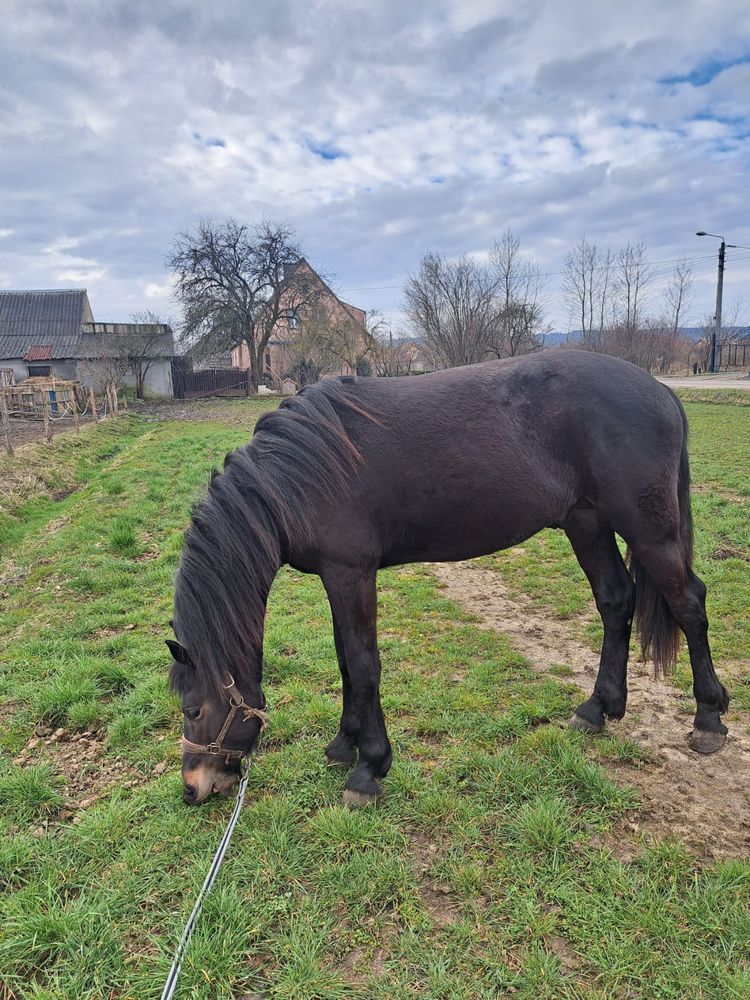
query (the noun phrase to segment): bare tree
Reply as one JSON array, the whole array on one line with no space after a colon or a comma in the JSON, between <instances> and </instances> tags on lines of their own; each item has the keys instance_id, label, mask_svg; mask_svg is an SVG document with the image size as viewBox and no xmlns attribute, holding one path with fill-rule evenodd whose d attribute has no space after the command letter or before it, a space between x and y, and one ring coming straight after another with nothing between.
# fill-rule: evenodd
<instances>
[{"instance_id":1,"label":"bare tree","mask_svg":"<svg viewBox=\"0 0 750 1000\"><path fill-rule=\"evenodd\" d=\"M667 374L679 358L686 360L689 355L690 348L682 331L682 324L689 306L694 283L693 267L687 260L678 262L664 291L663 312L661 317L643 320L639 324L638 334L635 338L637 349L633 350L633 338L631 338L631 353L635 361L651 371L657 371L661 374Z\"/></svg>"},{"instance_id":2,"label":"bare tree","mask_svg":"<svg viewBox=\"0 0 750 1000\"><path fill-rule=\"evenodd\" d=\"M308 277L307 269L300 267L302 253L294 231L288 225L264 221L251 227L230 218L221 223L210 220L200 220L195 233L183 232L177 235L167 259L167 266L176 276L178 297L184 309L183 336L189 343L200 344L206 353L225 351L245 343L249 352L251 385L257 391L263 366L264 351L276 325L283 315L295 316L319 296L319 288Z\"/></svg>"},{"instance_id":3,"label":"bare tree","mask_svg":"<svg viewBox=\"0 0 750 1000\"><path fill-rule=\"evenodd\" d=\"M619 321L628 332L637 330L648 286L654 277L654 269L648 262L646 245L643 240L636 244L628 244L619 251L617 262L617 275L616 284L620 308L620 316Z\"/></svg>"},{"instance_id":4,"label":"bare tree","mask_svg":"<svg viewBox=\"0 0 750 1000\"><path fill-rule=\"evenodd\" d=\"M99 335L91 339L88 357L79 359L77 363L78 375L93 387L96 392L104 395L111 412L117 412L119 407L118 394L130 366L130 361L127 349L127 342L112 333L106 336Z\"/></svg>"},{"instance_id":5,"label":"bare tree","mask_svg":"<svg viewBox=\"0 0 750 1000\"><path fill-rule=\"evenodd\" d=\"M369 317L363 323L344 303L329 295L301 311L289 343L291 354L291 365L293 373L304 383L317 381L322 375L348 369L350 373L369 375L372 369L370 358L375 354L376 338L374 331L377 321Z\"/></svg>"},{"instance_id":6,"label":"bare tree","mask_svg":"<svg viewBox=\"0 0 750 1000\"><path fill-rule=\"evenodd\" d=\"M707 372L710 368L712 341L712 337L715 332L715 317L711 315L705 315L700 325L700 333L691 350L691 356L697 364L700 371Z\"/></svg>"},{"instance_id":7,"label":"bare tree","mask_svg":"<svg viewBox=\"0 0 750 1000\"><path fill-rule=\"evenodd\" d=\"M539 266L530 256L522 256L520 249L520 240L511 230L507 230L490 252L490 270L496 297L496 318L489 332L488 344L494 357L508 357L531 352L541 347L538 336L542 331L542 310L540 299L542 284Z\"/></svg>"},{"instance_id":8,"label":"bare tree","mask_svg":"<svg viewBox=\"0 0 750 1000\"><path fill-rule=\"evenodd\" d=\"M603 350L604 333L611 309L613 257L609 247L602 249L583 237L564 258L563 290L565 297L580 325L582 346L587 349L597 351Z\"/></svg>"},{"instance_id":9,"label":"bare tree","mask_svg":"<svg viewBox=\"0 0 750 1000\"><path fill-rule=\"evenodd\" d=\"M129 361L129 368L134 378L137 399L143 399L145 383L148 372L163 354L164 342L170 333L170 326L158 313L147 310L132 315L130 328L125 334L125 347Z\"/></svg>"},{"instance_id":10,"label":"bare tree","mask_svg":"<svg viewBox=\"0 0 750 1000\"><path fill-rule=\"evenodd\" d=\"M429 253L422 258L418 273L408 279L405 289L405 310L413 328L420 336L426 355L437 368L444 368L472 364L491 356L488 342L497 313L495 282L488 269L479 265L470 257L465 255L457 260L449 260L439 254Z\"/></svg>"},{"instance_id":11,"label":"bare tree","mask_svg":"<svg viewBox=\"0 0 750 1000\"><path fill-rule=\"evenodd\" d=\"M377 339L374 357L378 374L387 377L398 377L410 375L415 373L417 346L414 341L397 331L395 336L391 329L382 330Z\"/></svg>"},{"instance_id":12,"label":"bare tree","mask_svg":"<svg viewBox=\"0 0 750 1000\"><path fill-rule=\"evenodd\" d=\"M740 317L746 313L747 308L739 292L728 308L724 311L722 323L721 338L726 341L733 342L739 341L747 339L750 332L746 323L742 322Z\"/></svg>"},{"instance_id":13,"label":"bare tree","mask_svg":"<svg viewBox=\"0 0 750 1000\"><path fill-rule=\"evenodd\" d=\"M693 267L689 261L681 260L676 265L670 280L665 289L664 296L666 319L671 330L676 334L679 330L685 314L689 308L695 282Z\"/></svg>"},{"instance_id":14,"label":"bare tree","mask_svg":"<svg viewBox=\"0 0 750 1000\"><path fill-rule=\"evenodd\" d=\"M373 337L374 345L372 357L377 374L384 377L399 377L415 374L424 370L424 366L420 362L420 344L401 330L394 331L380 313L371 311L368 315L368 328Z\"/></svg>"},{"instance_id":15,"label":"bare tree","mask_svg":"<svg viewBox=\"0 0 750 1000\"><path fill-rule=\"evenodd\" d=\"M598 258L598 247L583 237L565 257L562 286L564 294L573 314L577 316L580 327L582 339L585 344L590 339L594 326L594 287Z\"/></svg>"},{"instance_id":16,"label":"bare tree","mask_svg":"<svg viewBox=\"0 0 750 1000\"><path fill-rule=\"evenodd\" d=\"M289 372L301 386L319 381L323 375L332 374L336 369L336 362L329 352L327 340L321 334L321 330L314 321L314 317L310 317L294 331L294 335L289 341Z\"/></svg>"},{"instance_id":17,"label":"bare tree","mask_svg":"<svg viewBox=\"0 0 750 1000\"><path fill-rule=\"evenodd\" d=\"M490 251L488 264L481 264L467 254L454 261L430 252L422 258L418 274L408 280L405 291L406 311L414 331L419 335L426 357L437 367L461 366L494 357L509 357L535 350L541 346L538 336L542 331L541 276L538 266L530 256L521 254L519 238L509 229Z\"/></svg>"},{"instance_id":18,"label":"bare tree","mask_svg":"<svg viewBox=\"0 0 750 1000\"><path fill-rule=\"evenodd\" d=\"M322 331L322 335L327 353L339 366L348 368L351 373L366 375L370 374L372 367L369 359L374 355L376 344L375 337L367 322L363 324L353 317L345 307L334 315L329 315Z\"/></svg>"}]
</instances>

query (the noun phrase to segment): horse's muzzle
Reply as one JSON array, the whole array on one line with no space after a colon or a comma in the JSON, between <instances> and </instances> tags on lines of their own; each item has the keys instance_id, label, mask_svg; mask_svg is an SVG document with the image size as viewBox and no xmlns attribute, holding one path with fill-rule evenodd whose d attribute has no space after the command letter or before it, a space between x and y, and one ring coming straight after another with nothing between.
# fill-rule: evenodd
<instances>
[{"instance_id":1,"label":"horse's muzzle","mask_svg":"<svg viewBox=\"0 0 750 1000\"><path fill-rule=\"evenodd\" d=\"M239 777L239 771L233 767L229 769L206 755L184 755L182 774L184 787L183 792L183 799L186 804L197 805L203 802L213 794L229 796Z\"/></svg>"}]
</instances>

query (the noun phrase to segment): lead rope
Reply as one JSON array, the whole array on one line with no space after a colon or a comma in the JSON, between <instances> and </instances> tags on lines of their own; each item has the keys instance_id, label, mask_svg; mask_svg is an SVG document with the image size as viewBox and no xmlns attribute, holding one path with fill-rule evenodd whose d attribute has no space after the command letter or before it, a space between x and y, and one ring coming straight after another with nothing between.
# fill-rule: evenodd
<instances>
[{"instance_id":1,"label":"lead rope","mask_svg":"<svg viewBox=\"0 0 750 1000\"><path fill-rule=\"evenodd\" d=\"M174 995L183 960L202 908L203 902L212 887L220 869L242 807L249 777L249 762L244 768L237 794L235 805L226 830L217 849L210 869L197 898L184 930L176 951L164 989L161 995L161 1000L170 1000Z\"/></svg>"}]
</instances>

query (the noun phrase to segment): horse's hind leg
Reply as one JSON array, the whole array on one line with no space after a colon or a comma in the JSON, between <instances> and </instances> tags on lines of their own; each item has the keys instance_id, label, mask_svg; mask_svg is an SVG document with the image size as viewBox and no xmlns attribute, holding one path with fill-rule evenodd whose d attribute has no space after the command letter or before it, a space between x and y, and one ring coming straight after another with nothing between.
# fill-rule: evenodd
<instances>
[{"instance_id":1,"label":"horse's hind leg","mask_svg":"<svg viewBox=\"0 0 750 1000\"><path fill-rule=\"evenodd\" d=\"M620 555L613 531L594 507L580 507L572 511L564 526L577 558L590 583L604 627L604 634L599 670L592 695L578 707L571 721L571 726L593 733L601 731L606 718L621 719L625 712L627 695L627 661L634 605L634 585Z\"/></svg>"},{"instance_id":2,"label":"horse's hind leg","mask_svg":"<svg viewBox=\"0 0 750 1000\"><path fill-rule=\"evenodd\" d=\"M728 731L719 716L728 710L729 698L727 691L719 681L714 669L708 639L708 623L705 606L706 588L698 576L686 565L678 544L670 541L648 545L641 540L633 545L634 556L649 576L666 601L673 617L686 636L693 675L693 690L697 705L693 731L689 739L690 747L700 753L711 753L721 749Z\"/></svg>"},{"instance_id":3,"label":"horse's hind leg","mask_svg":"<svg viewBox=\"0 0 750 1000\"><path fill-rule=\"evenodd\" d=\"M337 658L342 680L343 709L338 733L326 748L325 753L331 767L351 767L356 759L356 751L359 733L359 717L346 662L346 656L341 631L335 617L333 613L333 631Z\"/></svg>"}]
</instances>

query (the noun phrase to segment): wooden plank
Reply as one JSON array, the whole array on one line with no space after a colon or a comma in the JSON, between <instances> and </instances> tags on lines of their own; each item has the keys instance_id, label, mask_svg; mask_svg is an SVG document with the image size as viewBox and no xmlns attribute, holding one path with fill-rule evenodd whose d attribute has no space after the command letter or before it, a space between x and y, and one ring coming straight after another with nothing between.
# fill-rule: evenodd
<instances>
[{"instance_id":1,"label":"wooden plank","mask_svg":"<svg viewBox=\"0 0 750 1000\"><path fill-rule=\"evenodd\" d=\"M7 454L13 456L14 452L11 435L10 421L8 409L8 402L6 394L4 390L0 388L0 412Z\"/></svg>"}]
</instances>

